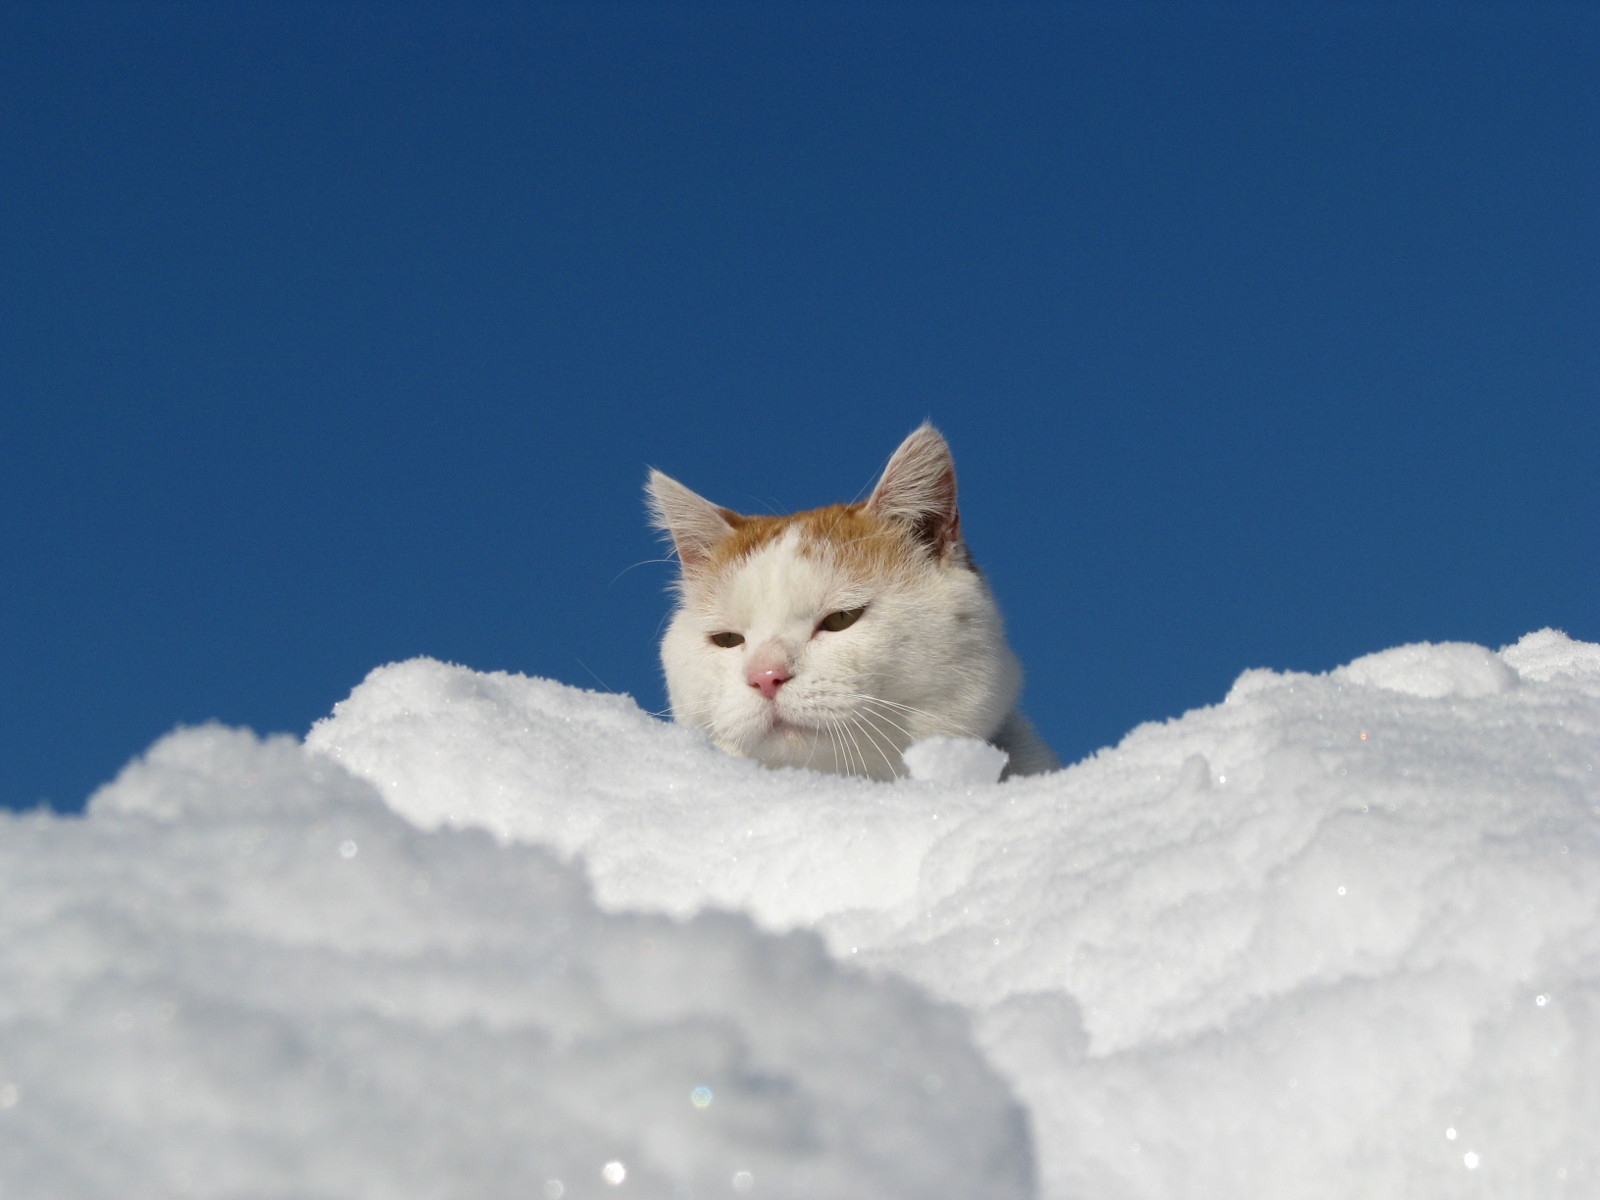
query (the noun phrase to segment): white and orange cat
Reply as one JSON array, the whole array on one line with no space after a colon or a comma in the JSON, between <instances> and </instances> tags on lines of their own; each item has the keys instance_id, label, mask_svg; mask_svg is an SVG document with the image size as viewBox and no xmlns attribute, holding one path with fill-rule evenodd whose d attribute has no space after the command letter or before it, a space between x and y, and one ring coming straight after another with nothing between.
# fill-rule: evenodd
<instances>
[{"instance_id":1,"label":"white and orange cat","mask_svg":"<svg viewBox=\"0 0 1600 1200\"><path fill-rule=\"evenodd\" d=\"M715 746L765 763L887 779L906 774L902 751L920 739L938 735L979 737L1008 752L1008 775L1054 770L1060 763L1016 707L1022 674L1004 634L1000 613L961 536L952 453L942 435L926 423L901 443L868 500L779 516L745 516L717 506L659 471L651 471L647 489L654 521L671 537L681 564L676 611L660 648L674 719L706 731Z\"/></svg>"}]
</instances>

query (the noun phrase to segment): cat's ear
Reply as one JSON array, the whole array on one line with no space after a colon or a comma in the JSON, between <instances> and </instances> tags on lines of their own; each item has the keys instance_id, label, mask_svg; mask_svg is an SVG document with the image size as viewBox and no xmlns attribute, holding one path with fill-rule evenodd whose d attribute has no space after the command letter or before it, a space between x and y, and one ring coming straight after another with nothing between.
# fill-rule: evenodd
<instances>
[{"instance_id":1,"label":"cat's ear","mask_svg":"<svg viewBox=\"0 0 1600 1200\"><path fill-rule=\"evenodd\" d=\"M651 469L647 483L647 498L653 524L671 537L684 570L693 570L703 562L714 546L733 531L731 519L736 515L712 503L660 471Z\"/></svg>"},{"instance_id":2,"label":"cat's ear","mask_svg":"<svg viewBox=\"0 0 1600 1200\"><path fill-rule=\"evenodd\" d=\"M908 524L914 536L940 559L960 550L961 540L953 458L944 437L930 424L924 423L899 445L865 506L870 512Z\"/></svg>"}]
</instances>

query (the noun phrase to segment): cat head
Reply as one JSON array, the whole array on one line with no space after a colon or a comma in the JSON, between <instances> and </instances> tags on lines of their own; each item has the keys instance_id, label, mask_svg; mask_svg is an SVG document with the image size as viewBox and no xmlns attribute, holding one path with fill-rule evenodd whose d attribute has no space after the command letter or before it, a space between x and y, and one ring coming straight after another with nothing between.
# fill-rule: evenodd
<instances>
[{"instance_id":1,"label":"cat head","mask_svg":"<svg viewBox=\"0 0 1600 1200\"><path fill-rule=\"evenodd\" d=\"M671 539L679 560L678 606L661 648L674 718L705 730L720 748L769 763L888 778L904 772L901 753L912 741L934 735L989 737L1014 704L1020 678L987 587L970 560L961 532L953 462L946 440L928 424L911 434L895 452L868 499L782 516L746 516L717 505L660 472L651 472L647 492L655 522Z\"/></svg>"}]
</instances>

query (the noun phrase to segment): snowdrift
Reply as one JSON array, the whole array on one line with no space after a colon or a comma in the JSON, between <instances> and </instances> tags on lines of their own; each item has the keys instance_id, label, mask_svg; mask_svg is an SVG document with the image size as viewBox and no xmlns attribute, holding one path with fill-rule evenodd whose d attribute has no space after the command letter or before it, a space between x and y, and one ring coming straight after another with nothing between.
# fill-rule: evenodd
<instances>
[{"instance_id":1,"label":"snowdrift","mask_svg":"<svg viewBox=\"0 0 1600 1200\"><path fill-rule=\"evenodd\" d=\"M754 767L646 716L628 699L420 660L379 668L300 743L214 728L172 734L93 798L87 818L5 817L0 836L0 1183L8 1196L370 1196L1193 1197L1582 1196L1600 1187L1592 1134L1600 1108L1600 648L1546 629L1498 653L1463 644L1401 646L1320 676L1249 670L1220 705L1135 730L1118 746L1053 775L993 783L999 764L971 743L925 746L913 780L887 784Z\"/></svg>"}]
</instances>

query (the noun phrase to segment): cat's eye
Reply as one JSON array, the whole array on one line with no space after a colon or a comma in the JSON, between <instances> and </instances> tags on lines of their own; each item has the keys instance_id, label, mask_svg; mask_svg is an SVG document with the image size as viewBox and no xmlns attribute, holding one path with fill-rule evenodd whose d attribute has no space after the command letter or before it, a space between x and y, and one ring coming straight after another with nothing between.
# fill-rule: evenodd
<instances>
[{"instance_id":1,"label":"cat's eye","mask_svg":"<svg viewBox=\"0 0 1600 1200\"><path fill-rule=\"evenodd\" d=\"M837 632L846 628L855 623L864 612L864 606L848 610L836 611L827 615L819 622L818 629L822 631Z\"/></svg>"},{"instance_id":2,"label":"cat's eye","mask_svg":"<svg viewBox=\"0 0 1600 1200\"><path fill-rule=\"evenodd\" d=\"M709 640L715 645L722 648L731 648L742 644L745 640L742 634L735 632L720 632L711 635Z\"/></svg>"}]
</instances>

